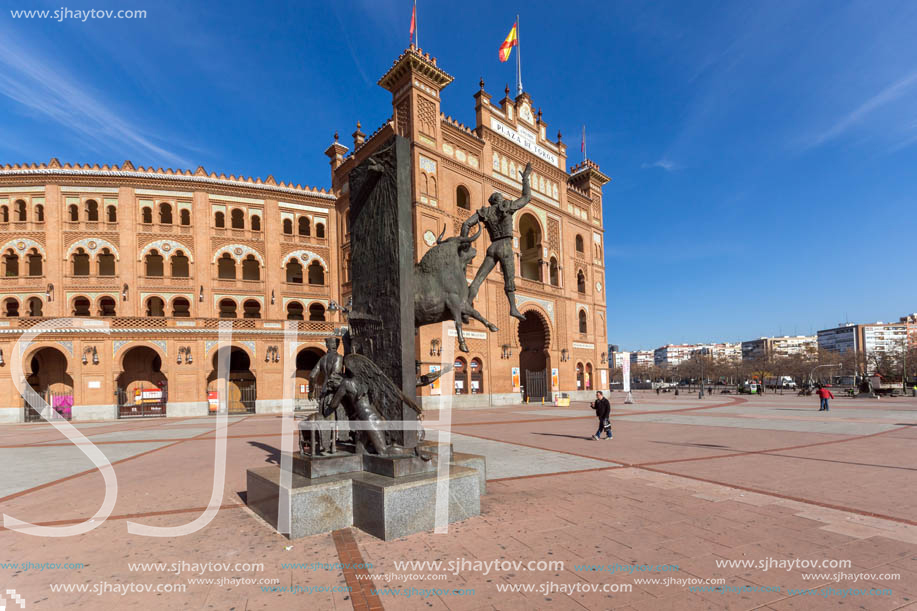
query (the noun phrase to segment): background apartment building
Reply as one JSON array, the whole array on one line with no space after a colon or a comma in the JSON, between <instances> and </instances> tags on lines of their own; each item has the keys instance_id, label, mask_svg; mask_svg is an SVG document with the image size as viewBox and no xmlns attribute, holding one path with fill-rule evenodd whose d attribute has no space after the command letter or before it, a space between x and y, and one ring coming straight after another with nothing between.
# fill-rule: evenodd
<instances>
[{"instance_id":1,"label":"background apartment building","mask_svg":"<svg viewBox=\"0 0 917 611\"><path fill-rule=\"evenodd\" d=\"M747 361L768 358L786 357L796 355L814 355L817 351L817 336L807 336L762 337L754 340L744 341L741 344L742 359Z\"/></svg>"}]
</instances>

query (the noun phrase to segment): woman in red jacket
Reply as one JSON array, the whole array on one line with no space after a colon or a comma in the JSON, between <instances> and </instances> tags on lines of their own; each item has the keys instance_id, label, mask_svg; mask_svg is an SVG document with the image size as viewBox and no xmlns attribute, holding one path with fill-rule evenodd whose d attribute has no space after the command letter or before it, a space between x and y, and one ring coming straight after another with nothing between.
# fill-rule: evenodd
<instances>
[{"instance_id":1,"label":"woman in red jacket","mask_svg":"<svg viewBox=\"0 0 917 611\"><path fill-rule=\"evenodd\" d=\"M819 387L816 393L820 398L820 407L818 411L829 411L829 399L834 399L834 396L831 391L824 387Z\"/></svg>"}]
</instances>

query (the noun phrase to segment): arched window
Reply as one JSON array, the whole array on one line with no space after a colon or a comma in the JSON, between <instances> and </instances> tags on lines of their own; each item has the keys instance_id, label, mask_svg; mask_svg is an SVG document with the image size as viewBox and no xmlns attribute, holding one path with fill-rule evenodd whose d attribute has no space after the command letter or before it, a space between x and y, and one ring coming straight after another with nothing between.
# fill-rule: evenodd
<instances>
[{"instance_id":1,"label":"arched window","mask_svg":"<svg viewBox=\"0 0 917 611\"><path fill-rule=\"evenodd\" d=\"M316 237L322 239L326 238L325 237L325 225L321 223L317 223L316 226Z\"/></svg>"},{"instance_id":2,"label":"arched window","mask_svg":"<svg viewBox=\"0 0 917 611\"><path fill-rule=\"evenodd\" d=\"M579 327L579 333L583 334L587 333L587 316L585 310L580 310L578 315Z\"/></svg>"},{"instance_id":3,"label":"arched window","mask_svg":"<svg viewBox=\"0 0 917 611\"><path fill-rule=\"evenodd\" d=\"M543 282L542 273L542 251L541 247L542 237L540 226L535 216L531 214L523 214L519 222L519 230L522 238L520 256L521 267L520 274L523 278Z\"/></svg>"},{"instance_id":4,"label":"arched window","mask_svg":"<svg viewBox=\"0 0 917 611\"><path fill-rule=\"evenodd\" d=\"M585 389L590 391L593 387L593 380L592 378L593 368L591 363L587 363L585 367Z\"/></svg>"},{"instance_id":5,"label":"arched window","mask_svg":"<svg viewBox=\"0 0 917 611\"><path fill-rule=\"evenodd\" d=\"M82 248L78 248L72 257L72 272L74 276L88 276L90 272L90 257Z\"/></svg>"},{"instance_id":6,"label":"arched window","mask_svg":"<svg viewBox=\"0 0 917 611\"><path fill-rule=\"evenodd\" d=\"M469 390L468 377L468 369L466 361L463 357L457 357L454 363L454 378L455 394L468 394Z\"/></svg>"},{"instance_id":7,"label":"arched window","mask_svg":"<svg viewBox=\"0 0 917 611\"><path fill-rule=\"evenodd\" d=\"M582 363L576 363L576 378L577 390L584 390L584 369Z\"/></svg>"},{"instance_id":8,"label":"arched window","mask_svg":"<svg viewBox=\"0 0 917 611\"><path fill-rule=\"evenodd\" d=\"M190 211L187 209L182 209L179 213L180 221L180 225L185 226L189 226L191 218L190 215Z\"/></svg>"},{"instance_id":9,"label":"arched window","mask_svg":"<svg viewBox=\"0 0 917 611\"><path fill-rule=\"evenodd\" d=\"M217 211L214 215L214 221L215 227L220 228L225 228L225 214L221 211Z\"/></svg>"},{"instance_id":10,"label":"arched window","mask_svg":"<svg viewBox=\"0 0 917 611\"><path fill-rule=\"evenodd\" d=\"M185 298L175 298L172 303L172 317L177 318L186 318L190 317L190 302Z\"/></svg>"},{"instance_id":11,"label":"arched window","mask_svg":"<svg viewBox=\"0 0 917 611\"><path fill-rule=\"evenodd\" d=\"M103 276L115 276L115 257L108 248L103 248L99 255L97 257L98 271L98 275Z\"/></svg>"},{"instance_id":12,"label":"arched window","mask_svg":"<svg viewBox=\"0 0 917 611\"><path fill-rule=\"evenodd\" d=\"M304 320L304 310L303 305L297 302L292 302L287 305L287 320Z\"/></svg>"},{"instance_id":13,"label":"arched window","mask_svg":"<svg viewBox=\"0 0 917 611\"><path fill-rule=\"evenodd\" d=\"M37 249L33 248L26 257L27 265L27 272L29 276L43 276L43 260Z\"/></svg>"},{"instance_id":14,"label":"arched window","mask_svg":"<svg viewBox=\"0 0 917 611\"><path fill-rule=\"evenodd\" d=\"M107 223L117 223L117 208L113 205L109 205L107 208Z\"/></svg>"},{"instance_id":15,"label":"arched window","mask_svg":"<svg viewBox=\"0 0 917 611\"><path fill-rule=\"evenodd\" d=\"M254 256L250 254L242 261L242 278L245 280L260 280L260 263Z\"/></svg>"},{"instance_id":16,"label":"arched window","mask_svg":"<svg viewBox=\"0 0 917 611\"><path fill-rule=\"evenodd\" d=\"M575 248L578 253L584 253L584 241L582 236L578 234L575 238Z\"/></svg>"},{"instance_id":17,"label":"arched window","mask_svg":"<svg viewBox=\"0 0 917 611\"><path fill-rule=\"evenodd\" d=\"M550 284L553 286L559 286L559 270L557 260L553 255L550 260L549 272L550 280Z\"/></svg>"},{"instance_id":18,"label":"arched window","mask_svg":"<svg viewBox=\"0 0 917 611\"><path fill-rule=\"evenodd\" d=\"M35 207L35 222L44 222L44 206L41 204L37 204Z\"/></svg>"},{"instance_id":19,"label":"arched window","mask_svg":"<svg viewBox=\"0 0 917 611\"><path fill-rule=\"evenodd\" d=\"M324 274L324 269L318 261L313 261L308 268L308 283L311 285L324 285L325 281Z\"/></svg>"},{"instance_id":20,"label":"arched window","mask_svg":"<svg viewBox=\"0 0 917 611\"><path fill-rule=\"evenodd\" d=\"M309 308L309 321L325 321L325 309L323 305L318 303L313 303Z\"/></svg>"},{"instance_id":21,"label":"arched window","mask_svg":"<svg viewBox=\"0 0 917 611\"><path fill-rule=\"evenodd\" d=\"M343 226L343 232L345 236L350 233L349 212L348 208L343 214L343 220L342 218Z\"/></svg>"},{"instance_id":22,"label":"arched window","mask_svg":"<svg viewBox=\"0 0 917 611\"><path fill-rule=\"evenodd\" d=\"M470 394L479 394L483 393L483 365L481 360L477 358L473 358L469 364L470 370L470 379L471 377L470 390Z\"/></svg>"},{"instance_id":23,"label":"arched window","mask_svg":"<svg viewBox=\"0 0 917 611\"><path fill-rule=\"evenodd\" d=\"M302 284L303 282L303 269L301 264L295 259L291 259L286 266L286 282Z\"/></svg>"},{"instance_id":24,"label":"arched window","mask_svg":"<svg viewBox=\"0 0 917 611\"><path fill-rule=\"evenodd\" d=\"M348 253L346 258L345 265L345 281L348 282L352 281L352 262L351 255L352 254Z\"/></svg>"},{"instance_id":25,"label":"arched window","mask_svg":"<svg viewBox=\"0 0 917 611\"><path fill-rule=\"evenodd\" d=\"M250 318L257 319L261 318L261 305L258 301L254 300L246 300L243 305L243 318Z\"/></svg>"},{"instance_id":26,"label":"arched window","mask_svg":"<svg viewBox=\"0 0 917 611\"><path fill-rule=\"evenodd\" d=\"M147 317L164 317L165 313L163 299L156 297L151 297L146 301L147 306L146 313Z\"/></svg>"},{"instance_id":27,"label":"arched window","mask_svg":"<svg viewBox=\"0 0 917 611\"><path fill-rule=\"evenodd\" d=\"M17 200L15 205L16 209L17 217L17 221L22 222L27 221L27 208L25 200Z\"/></svg>"},{"instance_id":28,"label":"arched window","mask_svg":"<svg viewBox=\"0 0 917 611\"><path fill-rule=\"evenodd\" d=\"M7 223L9 222L9 210L8 206L4 205L0 207L0 222Z\"/></svg>"},{"instance_id":29,"label":"arched window","mask_svg":"<svg viewBox=\"0 0 917 611\"><path fill-rule=\"evenodd\" d=\"M19 303L17 299L13 298L9 298L4 301L4 316L9 317L19 317Z\"/></svg>"},{"instance_id":30,"label":"arched window","mask_svg":"<svg viewBox=\"0 0 917 611\"><path fill-rule=\"evenodd\" d=\"M28 301L28 316L33 317L40 317L43 315L42 310L43 310L42 303L41 299L37 297L31 297Z\"/></svg>"},{"instance_id":31,"label":"arched window","mask_svg":"<svg viewBox=\"0 0 917 611\"><path fill-rule=\"evenodd\" d=\"M230 213L231 227L234 229L244 229L244 210L236 208L233 208Z\"/></svg>"},{"instance_id":32,"label":"arched window","mask_svg":"<svg viewBox=\"0 0 917 611\"><path fill-rule=\"evenodd\" d=\"M73 302L73 316L78 317L87 317L91 316L90 305L90 300L85 297L76 297Z\"/></svg>"},{"instance_id":33,"label":"arched window","mask_svg":"<svg viewBox=\"0 0 917 611\"><path fill-rule=\"evenodd\" d=\"M171 276L177 278L186 278L190 276L189 265L189 259L182 250L177 250L170 259L171 269Z\"/></svg>"},{"instance_id":34,"label":"arched window","mask_svg":"<svg viewBox=\"0 0 917 611\"><path fill-rule=\"evenodd\" d=\"M458 208L466 210L471 210L470 195L466 187L459 185L456 190L456 204Z\"/></svg>"},{"instance_id":35,"label":"arched window","mask_svg":"<svg viewBox=\"0 0 917 611\"><path fill-rule=\"evenodd\" d=\"M112 317L116 315L116 304L115 300L111 297L104 297L99 300L99 316L106 317Z\"/></svg>"},{"instance_id":36,"label":"arched window","mask_svg":"<svg viewBox=\"0 0 917 611\"><path fill-rule=\"evenodd\" d=\"M172 207L169 203L160 203L159 210L159 220L160 224L172 224L173 220L172 211Z\"/></svg>"},{"instance_id":37,"label":"arched window","mask_svg":"<svg viewBox=\"0 0 917 611\"><path fill-rule=\"evenodd\" d=\"M586 280L584 272L580 269L577 273L577 291L582 294L586 294Z\"/></svg>"},{"instance_id":38,"label":"arched window","mask_svg":"<svg viewBox=\"0 0 917 611\"><path fill-rule=\"evenodd\" d=\"M94 200L90 199L85 202L86 220L89 222L98 222L99 218L99 207L98 203Z\"/></svg>"},{"instance_id":39,"label":"arched window","mask_svg":"<svg viewBox=\"0 0 917 611\"><path fill-rule=\"evenodd\" d=\"M142 210L141 222L145 224L152 224L153 220L152 215L152 209L149 207L143 207Z\"/></svg>"},{"instance_id":40,"label":"arched window","mask_svg":"<svg viewBox=\"0 0 917 611\"><path fill-rule=\"evenodd\" d=\"M236 263L229 253L224 253L218 260L218 278L225 279L236 279Z\"/></svg>"},{"instance_id":41,"label":"arched window","mask_svg":"<svg viewBox=\"0 0 917 611\"><path fill-rule=\"evenodd\" d=\"M258 215L252 215L251 220L251 230L261 232L261 217Z\"/></svg>"},{"instance_id":42,"label":"arched window","mask_svg":"<svg viewBox=\"0 0 917 611\"><path fill-rule=\"evenodd\" d=\"M69 207L69 218L70 222L79 222L79 207L75 204L71 204ZM4 209L4 222L8 221L5 211L5 206Z\"/></svg>"},{"instance_id":43,"label":"arched window","mask_svg":"<svg viewBox=\"0 0 917 611\"><path fill-rule=\"evenodd\" d=\"M147 254L145 258L145 275L149 277L162 277L164 274L164 260L162 255L158 251L154 249Z\"/></svg>"},{"instance_id":44,"label":"arched window","mask_svg":"<svg viewBox=\"0 0 917 611\"><path fill-rule=\"evenodd\" d=\"M218 316L221 318L237 318L236 309L236 304L233 300L229 299L224 299L219 302L219 312Z\"/></svg>"},{"instance_id":45,"label":"arched window","mask_svg":"<svg viewBox=\"0 0 917 611\"><path fill-rule=\"evenodd\" d=\"M310 231L310 221L308 217L301 216L298 220L298 234L302 236L309 236L311 232Z\"/></svg>"},{"instance_id":46,"label":"arched window","mask_svg":"<svg viewBox=\"0 0 917 611\"><path fill-rule=\"evenodd\" d=\"M293 223L291 219L288 218L283 220L283 233L288 235L292 235L293 231Z\"/></svg>"},{"instance_id":47,"label":"arched window","mask_svg":"<svg viewBox=\"0 0 917 611\"><path fill-rule=\"evenodd\" d=\"M15 277L19 275L19 256L12 249L8 249L3 256L4 270L4 277Z\"/></svg>"}]
</instances>

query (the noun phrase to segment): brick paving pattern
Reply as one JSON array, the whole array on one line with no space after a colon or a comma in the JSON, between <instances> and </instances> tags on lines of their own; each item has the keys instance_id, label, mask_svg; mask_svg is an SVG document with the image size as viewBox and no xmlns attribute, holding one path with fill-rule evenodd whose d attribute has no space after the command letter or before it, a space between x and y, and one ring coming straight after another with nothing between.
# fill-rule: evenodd
<instances>
[{"instance_id":1,"label":"brick paving pattern","mask_svg":"<svg viewBox=\"0 0 917 611\"><path fill-rule=\"evenodd\" d=\"M217 515L200 531L181 537L145 537L128 533L128 522L174 527L199 518L210 500L213 479L214 421L199 419L77 424L78 429L111 459L118 484L117 501L108 520L86 534L66 538L36 537L0 528L0 563L82 563L82 568L0 568L0 591L16 590L30 609L379 609L819 609L826 608L897 609L917 606L917 463L917 399L835 400L830 414L820 414L813 400L790 395L743 398L678 399L638 393L636 405L621 406L621 394L612 394L615 439L591 441L596 421L583 403L564 408L523 405L452 412L451 440L456 449L488 456L488 495L482 498L482 516L451 526L447 535L424 533L384 543L354 528L291 542L273 531L245 507L245 469L279 461L280 419L274 416L234 418L229 425L226 480ZM106 496L102 477L77 448L47 424L0 427L0 511L13 518L43 525L72 525L93 518ZM410 561L560 561L551 568L396 568L395 562ZM790 569L716 564L719 562L851 561L847 568ZM589 570L582 565L677 565L677 571L632 573ZM172 563L263 563L263 570L236 568L174 571ZM92 592L106 586L185 586L185 592ZM696 588L660 581L664 579L724 579L730 591ZM427 416L428 438L442 437L435 410ZM83 585L88 591L52 591L62 585ZM807 575L838 574L839 578L803 578ZM869 589L890 590L882 594L855 594Z\"/></svg>"}]
</instances>

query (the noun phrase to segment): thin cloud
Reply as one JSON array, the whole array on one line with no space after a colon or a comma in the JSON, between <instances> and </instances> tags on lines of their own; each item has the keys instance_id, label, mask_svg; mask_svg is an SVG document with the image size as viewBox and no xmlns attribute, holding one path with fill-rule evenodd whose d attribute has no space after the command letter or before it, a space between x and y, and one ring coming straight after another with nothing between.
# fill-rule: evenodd
<instances>
[{"instance_id":1,"label":"thin cloud","mask_svg":"<svg viewBox=\"0 0 917 611\"><path fill-rule=\"evenodd\" d=\"M868 99L855 109L843 117L827 130L811 138L805 144L805 148L813 148L821 145L840 136L874 112L906 94L917 82L917 71L910 73L896 81Z\"/></svg>"},{"instance_id":2,"label":"thin cloud","mask_svg":"<svg viewBox=\"0 0 917 611\"><path fill-rule=\"evenodd\" d=\"M15 44L9 36L4 35L0 37L0 94L16 102L32 113L43 116L80 135L102 150L109 151L113 144L128 150L146 154L158 160L184 167L191 167L192 163L179 155L156 144L139 128L95 97L82 85L78 86L60 66L54 66L40 59L34 49L27 49Z\"/></svg>"},{"instance_id":3,"label":"thin cloud","mask_svg":"<svg viewBox=\"0 0 917 611\"><path fill-rule=\"evenodd\" d=\"M655 168L660 168L668 172L674 172L682 167L678 164L665 158L663 158L652 163L643 163L640 167L644 169Z\"/></svg>"}]
</instances>

